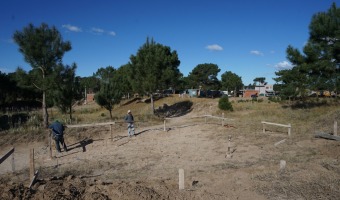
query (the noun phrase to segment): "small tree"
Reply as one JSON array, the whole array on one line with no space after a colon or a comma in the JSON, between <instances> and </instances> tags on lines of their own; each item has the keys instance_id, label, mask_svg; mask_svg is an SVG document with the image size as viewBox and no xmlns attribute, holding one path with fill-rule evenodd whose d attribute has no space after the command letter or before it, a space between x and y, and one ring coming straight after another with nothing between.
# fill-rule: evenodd
<instances>
[{"instance_id":1,"label":"small tree","mask_svg":"<svg viewBox=\"0 0 340 200\"><path fill-rule=\"evenodd\" d=\"M228 96L223 96L223 97L219 99L219 102L218 107L222 110L226 110L233 111L233 108L231 102L229 102L229 100Z\"/></svg>"},{"instance_id":2,"label":"small tree","mask_svg":"<svg viewBox=\"0 0 340 200\"><path fill-rule=\"evenodd\" d=\"M110 114L110 119L112 119L112 111L114 107L115 104L119 104L121 100L123 95L123 91L122 78L116 71L114 68L109 66L108 68L98 70L101 72L103 72L101 77L105 77L101 80L101 86L100 91L96 93L95 98L96 103L108 110Z\"/></svg>"},{"instance_id":3,"label":"small tree","mask_svg":"<svg viewBox=\"0 0 340 200\"><path fill-rule=\"evenodd\" d=\"M72 107L74 103L82 98L81 94L81 90L79 81L79 77L76 77L75 72L77 67L75 63L71 66L68 66L64 67L63 65L59 65L56 69L55 73L54 74L55 88L56 89L51 92L54 97L53 101L55 105L59 108L62 113L68 113L71 121L72 121Z\"/></svg>"}]
</instances>

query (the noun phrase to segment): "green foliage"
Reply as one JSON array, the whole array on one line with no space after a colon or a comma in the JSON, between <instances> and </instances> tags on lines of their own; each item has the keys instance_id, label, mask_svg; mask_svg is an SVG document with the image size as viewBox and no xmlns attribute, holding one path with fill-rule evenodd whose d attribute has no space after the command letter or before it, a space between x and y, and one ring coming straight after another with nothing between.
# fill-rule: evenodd
<instances>
[{"instance_id":1,"label":"green foliage","mask_svg":"<svg viewBox=\"0 0 340 200\"><path fill-rule=\"evenodd\" d=\"M132 69L130 64L127 64L122 66L116 70L116 75L120 78L119 82L120 81L122 88L123 94L132 93L133 93L132 84L130 84L134 81L131 79L132 75Z\"/></svg>"},{"instance_id":2,"label":"green foliage","mask_svg":"<svg viewBox=\"0 0 340 200\"><path fill-rule=\"evenodd\" d=\"M273 97L268 97L269 102L281 102L281 98L278 96L271 96Z\"/></svg>"},{"instance_id":3,"label":"green foliage","mask_svg":"<svg viewBox=\"0 0 340 200\"><path fill-rule=\"evenodd\" d=\"M81 90L84 91L85 91L85 87L87 92L91 92L95 93L100 90L100 79L95 76L91 76L87 77L82 77L79 79L80 83Z\"/></svg>"},{"instance_id":4,"label":"green foliage","mask_svg":"<svg viewBox=\"0 0 340 200\"><path fill-rule=\"evenodd\" d=\"M72 107L74 103L82 98L80 85L79 81L79 77L76 77L76 73L75 72L77 67L75 63L71 66L66 66L60 65L55 69L54 76L54 84L55 91L54 89L51 93L54 98L53 99L54 103L60 110L63 114L68 113L70 116L70 120L72 120Z\"/></svg>"},{"instance_id":5,"label":"green foliage","mask_svg":"<svg viewBox=\"0 0 340 200\"><path fill-rule=\"evenodd\" d=\"M7 74L5 74L0 71L0 107L5 106L5 104L9 103L16 100L17 96L17 89L16 82L10 78Z\"/></svg>"},{"instance_id":6,"label":"green foliage","mask_svg":"<svg viewBox=\"0 0 340 200\"><path fill-rule=\"evenodd\" d=\"M304 99L307 95L309 90L317 90L340 91L340 34L339 30L340 24L340 8L337 8L335 3L333 3L330 9L326 12L320 12L314 15L312 18L309 28L310 37L307 43L304 47L302 53L296 48L289 46L286 51L287 53L287 58L292 64L294 68L283 70L276 72L277 78L273 78L282 86L280 93L283 99L286 98L296 98L296 97Z\"/></svg>"},{"instance_id":7,"label":"green foliage","mask_svg":"<svg viewBox=\"0 0 340 200\"><path fill-rule=\"evenodd\" d=\"M235 95L243 86L243 85L241 77L230 71L227 71L221 75L221 81L222 89L228 91L228 93L233 90Z\"/></svg>"},{"instance_id":8,"label":"green foliage","mask_svg":"<svg viewBox=\"0 0 340 200\"><path fill-rule=\"evenodd\" d=\"M256 84L257 82L263 84L265 83L265 79L267 78L264 77L257 77L252 81L254 81L254 85L258 85Z\"/></svg>"},{"instance_id":9,"label":"green foliage","mask_svg":"<svg viewBox=\"0 0 340 200\"><path fill-rule=\"evenodd\" d=\"M95 99L96 103L108 110L110 114L110 119L112 119L112 112L114 105L120 103L121 100L123 95L123 91L122 78L117 72L110 67L106 67L107 71L104 70L100 70L103 72L105 71L105 75L101 81L101 86L100 91L95 94Z\"/></svg>"},{"instance_id":10,"label":"green foliage","mask_svg":"<svg viewBox=\"0 0 340 200\"><path fill-rule=\"evenodd\" d=\"M229 102L229 98L226 96L223 97L219 99L218 107L222 110L226 110L233 111L233 108L231 102Z\"/></svg>"},{"instance_id":11,"label":"green foliage","mask_svg":"<svg viewBox=\"0 0 340 200\"><path fill-rule=\"evenodd\" d=\"M192 88L198 88L201 86L206 90L218 90L220 87L220 82L217 78L217 76L220 71L219 67L215 64L207 63L203 64L199 64L189 73L188 77L189 87Z\"/></svg>"},{"instance_id":12,"label":"green foliage","mask_svg":"<svg viewBox=\"0 0 340 200\"><path fill-rule=\"evenodd\" d=\"M65 52L71 50L71 46L70 42L64 42L59 32L54 26L50 28L46 23L42 23L40 27L34 27L33 24L30 24L21 31L16 31L13 36L14 41L19 45L19 51L23 54L25 61L31 65L32 69L29 73L33 78L30 84L34 85L37 89L41 90L43 95L42 100L44 127L48 128L48 116L46 104L46 93L50 88L51 76L57 64L62 63L62 58Z\"/></svg>"},{"instance_id":13,"label":"green foliage","mask_svg":"<svg viewBox=\"0 0 340 200\"><path fill-rule=\"evenodd\" d=\"M129 58L131 62L129 64L131 68L130 79L132 86L133 90L141 94L152 94L158 90L162 90L172 88L176 88L179 79L182 75L178 69L180 62L176 51L171 51L170 47L154 42L153 39L150 42L148 37L146 43L138 50L137 55L133 55Z\"/></svg>"}]
</instances>

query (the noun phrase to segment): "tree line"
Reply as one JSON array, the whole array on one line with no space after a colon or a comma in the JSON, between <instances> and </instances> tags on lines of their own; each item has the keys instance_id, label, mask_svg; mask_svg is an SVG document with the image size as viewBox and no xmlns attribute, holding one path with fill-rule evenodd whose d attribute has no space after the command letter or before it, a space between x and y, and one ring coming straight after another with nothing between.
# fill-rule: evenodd
<instances>
[{"instance_id":1,"label":"tree line","mask_svg":"<svg viewBox=\"0 0 340 200\"><path fill-rule=\"evenodd\" d=\"M63 55L72 49L71 42L63 40L59 31L54 26L50 27L43 22L38 28L31 24L21 30L14 33L13 38L25 60L33 68L27 72L19 68L13 73L5 74L0 71L0 106L3 108L18 100L40 100L42 105L43 126L48 127L48 116L47 107L56 106L64 113L68 113L72 120L72 105L85 97L84 90L95 92L95 99L98 104L109 110L111 118L114 105L118 104L124 95L136 93L149 96L153 103L153 96L156 92L168 89L181 90L200 87L206 90L221 90L234 91L234 95L244 86L240 76L230 71L224 72L221 76L221 80L218 80L217 75L221 71L217 64L209 63L198 64L185 78L179 69L180 62L177 52L169 47L156 42L151 38L147 38L145 43L138 49L135 55L131 55L128 63L117 68L110 66L99 68L92 76L86 77L76 76L77 64L65 65L62 61ZM276 73L274 90L279 90L282 98L305 96L309 90L326 90L339 91L340 27L340 10L334 2L328 11L318 13L313 16L309 27L310 31L310 37L302 52L291 46L287 47L287 58L294 66L290 69L281 70ZM256 77L253 82L264 82L266 78ZM155 111L152 106L151 111Z\"/></svg>"}]
</instances>

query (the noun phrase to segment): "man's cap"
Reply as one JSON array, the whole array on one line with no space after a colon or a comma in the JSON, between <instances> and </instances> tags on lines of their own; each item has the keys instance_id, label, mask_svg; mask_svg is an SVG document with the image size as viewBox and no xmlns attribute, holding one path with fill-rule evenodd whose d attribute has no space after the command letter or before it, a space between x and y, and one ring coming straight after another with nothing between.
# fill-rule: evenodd
<instances>
[{"instance_id":1,"label":"man's cap","mask_svg":"<svg viewBox=\"0 0 340 200\"><path fill-rule=\"evenodd\" d=\"M131 110L128 110L127 113L131 113Z\"/></svg>"}]
</instances>

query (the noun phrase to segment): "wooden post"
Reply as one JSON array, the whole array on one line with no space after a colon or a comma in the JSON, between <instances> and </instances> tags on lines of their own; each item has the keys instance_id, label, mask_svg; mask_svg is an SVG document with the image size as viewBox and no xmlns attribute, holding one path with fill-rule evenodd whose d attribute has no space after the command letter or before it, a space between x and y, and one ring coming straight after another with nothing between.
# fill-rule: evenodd
<instances>
[{"instance_id":1,"label":"wooden post","mask_svg":"<svg viewBox=\"0 0 340 200\"><path fill-rule=\"evenodd\" d=\"M231 150L230 152L231 146L231 135L229 135L228 138L228 154L230 154Z\"/></svg>"},{"instance_id":2,"label":"wooden post","mask_svg":"<svg viewBox=\"0 0 340 200\"><path fill-rule=\"evenodd\" d=\"M291 134L291 124L289 122L288 127L289 125L288 130L288 135L290 138Z\"/></svg>"},{"instance_id":3,"label":"wooden post","mask_svg":"<svg viewBox=\"0 0 340 200\"><path fill-rule=\"evenodd\" d=\"M48 138L49 142L49 149L50 159L53 159L52 154L52 131L51 130L48 132L49 134Z\"/></svg>"},{"instance_id":4,"label":"wooden post","mask_svg":"<svg viewBox=\"0 0 340 200\"><path fill-rule=\"evenodd\" d=\"M337 121L334 121L334 136L337 136Z\"/></svg>"},{"instance_id":5,"label":"wooden post","mask_svg":"<svg viewBox=\"0 0 340 200\"><path fill-rule=\"evenodd\" d=\"M232 157L231 152L231 135L229 135L228 138L228 149L227 153L226 158L231 158Z\"/></svg>"},{"instance_id":6,"label":"wooden post","mask_svg":"<svg viewBox=\"0 0 340 200\"><path fill-rule=\"evenodd\" d=\"M12 155L12 170L14 173L14 147L12 147L12 149L7 152L4 156L0 157L0 164L4 162L8 157Z\"/></svg>"},{"instance_id":7,"label":"wooden post","mask_svg":"<svg viewBox=\"0 0 340 200\"><path fill-rule=\"evenodd\" d=\"M31 190L31 188L34 184L38 176L39 172L38 170L37 170L34 175L32 179L31 178L31 183L30 183L29 187Z\"/></svg>"},{"instance_id":8,"label":"wooden post","mask_svg":"<svg viewBox=\"0 0 340 200\"><path fill-rule=\"evenodd\" d=\"M164 131L166 131L166 119L164 117Z\"/></svg>"},{"instance_id":9,"label":"wooden post","mask_svg":"<svg viewBox=\"0 0 340 200\"><path fill-rule=\"evenodd\" d=\"M113 140L112 129L112 124L110 124L110 129L111 141Z\"/></svg>"},{"instance_id":10,"label":"wooden post","mask_svg":"<svg viewBox=\"0 0 340 200\"><path fill-rule=\"evenodd\" d=\"M35 173L34 158L34 149L30 149L30 180L32 181L34 177Z\"/></svg>"},{"instance_id":11,"label":"wooden post","mask_svg":"<svg viewBox=\"0 0 340 200\"><path fill-rule=\"evenodd\" d=\"M286 161L284 160L280 160L280 171L283 172L285 170L286 166Z\"/></svg>"},{"instance_id":12,"label":"wooden post","mask_svg":"<svg viewBox=\"0 0 340 200\"><path fill-rule=\"evenodd\" d=\"M15 161L14 156L14 152L13 150L12 157L12 172L16 171L15 170L15 164L14 159ZM14 151L14 146L13 149Z\"/></svg>"},{"instance_id":13,"label":"wooden post","mask_svg":"<svg viewBox=\"0 0 340 200\"><path fill-rule=\"evenodd\" d=\"M263 123L263 133L265 133L265 123Z\"/></svg>"},{"instance_id":14,"label":"wooden post","mask_svg":"<svg viewBox=\"0 0 340 200\"><path fill-rule=\"evenodd\" d=\"M224 113L222 113L222 126L224 126Z\"/></svg>"},{"instance_id":15,"label":"wooden post","mask_svg":"<svg viewBox=\"0 0 340 200\"><path fill-rule=\"evenodd\" d=\"M184 188L184 170L183 169L179 169L179 190L183 190Z\"/></svg>"}]
</instances>

